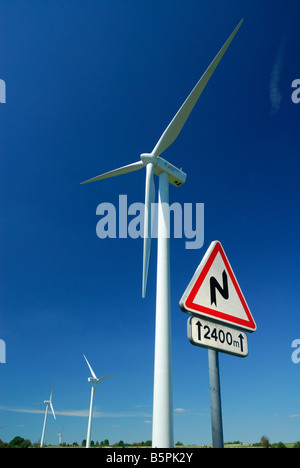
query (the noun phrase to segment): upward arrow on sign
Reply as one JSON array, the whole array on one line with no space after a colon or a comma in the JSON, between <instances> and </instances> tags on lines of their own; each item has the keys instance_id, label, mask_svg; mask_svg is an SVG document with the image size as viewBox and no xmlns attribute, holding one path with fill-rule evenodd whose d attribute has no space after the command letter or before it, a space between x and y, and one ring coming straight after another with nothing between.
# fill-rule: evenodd
<instances>
[{"instance_id":1,"label":"upward arrow on sign","mask_svg":"<svg viewBox=\"0 0 300 468\"><path fill-rule=\"evenodd\" d=\"M184 312L221 322L231 324L237 328L243 329L252 332L256 330L256 325L242 292L231 267L222 246L218 240L211 243L211 244L196 271L191 281L181 299L179 305Z\"/></svg>"}]
</instances>

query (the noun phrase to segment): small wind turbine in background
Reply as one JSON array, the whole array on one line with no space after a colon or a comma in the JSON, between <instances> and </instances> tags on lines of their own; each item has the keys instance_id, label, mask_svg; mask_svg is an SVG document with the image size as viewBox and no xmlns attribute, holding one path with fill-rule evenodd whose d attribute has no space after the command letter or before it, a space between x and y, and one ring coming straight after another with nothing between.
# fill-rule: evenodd
<instances>
[{"instance_id":1,"label":"small wind turbine in background","mask_svg":"<svg viewBox=\"0 0 300 468\"><path fill-rule=\"evenodd\" d=\"M140 161L135 162L117 169L110 171L83 182L83 184L133 172L146 167L145 196L144 227L142 297L145 297L149 263L151 239L152 215L152 204L155 200L154 174L159 175L158 208L158 236L157 259L156 298L155 358L154 371L153 414L152 443L153 447L169 448L174 446L173 433L173 421L171 367L171 339L170 292L170 266L169 239L170 235L169 183L177 187L183 184L186 179L186 175L182 170L175 167L160 156L176 139L210 78L244 20L241 20L193 89L159 139L151 153L144 153L140 155Z\"/></svg>"},{"instance_id":2,"label":"small wind turbine in background","mask_svg":"<svg viewBox=\"0 0 300 468\"><path fill-rule=\"evenodd\" d=\"M43 427L41 440L40 447L42 448L44 444L44 440L46 424L49 406L52 412L54 418L56 421L56 418L54 410L52 403L53 385L52 386L52 387L49 400L45 400L44 403L46 406L45 412L44 421Z\"/></svg>"},{"instance_id":3,"label":"small wind turbine in background","mask_svg":"<svg viewBox=\"0 0 300 468\"><path fill-rule=\"evenodd\" d=\"M59 436L59 445L61 445L62 441L62 435L64 427L63 427L60 432L61 433L56 434Z\"/></svg>"},{"instance_id":4,"label":"small wind turbine in background","mask_svg":"<svg viewBox=\"0 0 300 468\"><path fill-rule=\"evenodd\" d=\"M83 355L86 361L91 373L92 377L88 377L88 381L92 383L91 393L90 406L89 411L88 428L87 433L86 448L90 448L91 432L91 428L93 409L93 405L94 397L96 389L98 382L116 374L109 375L98 379L93 370L85 355Z\"/></svg>"}]
</instances>

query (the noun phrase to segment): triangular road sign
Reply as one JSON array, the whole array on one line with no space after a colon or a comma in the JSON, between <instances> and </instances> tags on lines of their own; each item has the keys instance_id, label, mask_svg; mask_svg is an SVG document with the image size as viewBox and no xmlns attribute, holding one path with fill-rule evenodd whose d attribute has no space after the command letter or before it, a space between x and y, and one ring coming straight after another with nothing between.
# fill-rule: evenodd
<instances>
[{"instance_id":1,"label":"triangular road sign","mask_svg":"<svg viewBox=\"0 0 300 468\"><path fill-rule=\"evenodd\" d=\"M246 330L252 332L256 330L256 325L231 267L222 246L219 241L213 241L209 247L179 303L182 310L190 314L199 316L219 322L224 322L237 328Z\"/></svg>"}]
</instances>

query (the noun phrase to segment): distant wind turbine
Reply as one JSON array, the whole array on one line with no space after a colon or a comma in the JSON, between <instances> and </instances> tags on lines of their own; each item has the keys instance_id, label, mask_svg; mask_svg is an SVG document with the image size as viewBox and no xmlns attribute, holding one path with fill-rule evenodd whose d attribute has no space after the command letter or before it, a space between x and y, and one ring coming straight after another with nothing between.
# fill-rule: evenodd
<instances>
[{"instance_id":1,"label":"distant wind turbine","mask_svg":"<svg viewBox=\"0 0 300 468\"><path fill-rule=\"evenodd\" d=\"M56 434L59 436L59 445L61 445L62 441L62 435L64 427L63 427L60 432L61 433Z\"/></svg>"},{"instance_id":2,"label":"distant wind turbine","mask_svg":"<svg viewBox=\"0 0 300 468\"><path fill-rule=\"evenodd\" d=\"M86 448L90 448L91 432L91 428L93 409L93 405L94 397L96 389L98 382L116 374L109 375L98 379L92 368L85 355L83 355L90 370L92 377L88 377L88 381L92 383L91 394L89 413L88 425L87 436L86 444Z\"/></svg>"},{"instance_id":3,"label":"distant wind turbine","mask_svg":"<svg viewBox=\"0 0 300 468\"><path fill-rule=\"evenodd\" d=\"M44 420L42 434L40 446L42 448L44 444L44 440L46 424L49 406L52 412L54 419L56 419L55 413L54 410L52 403L53 385L52 386L52 387L49 400L45 400L44 403L45 404L46 404Z\"/></svg>"},{"instance_id":4,"label":"distant wind turbine","mask_svg":"<svg viewBox=\"0 0 300 468\"><path fill-rule=\"evenodd\" d=\"M133 172L146 167L145 197L143 258L142 297L145 298L149 263L151 239L152 216L153 212L152 208L155 198L154 174L159 175L158 208L158 236L157 259L156 297L155 361L154 373L153 414L152 443L153 447L169 448L174 446L173 434L171 366L171 332L170 297L170 273L169 230L170 225L169 212L169 183L177 187L183 184L186 179L186 175L182 170L175 167L160 156L176 139L210 78L240 27L243 21L241 20L182 105L159 139L151 153L144 153L140 155L140 161L135 162L117 169L102 174L83 182L83 184Z\"/></svg>"}]
</instances>

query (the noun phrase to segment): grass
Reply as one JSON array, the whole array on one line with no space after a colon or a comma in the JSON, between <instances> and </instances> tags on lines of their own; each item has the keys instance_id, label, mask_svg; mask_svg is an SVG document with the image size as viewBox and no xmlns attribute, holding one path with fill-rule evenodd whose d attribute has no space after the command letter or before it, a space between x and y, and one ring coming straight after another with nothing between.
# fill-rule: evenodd
<instances>
[{"instance_id":1,"label":"grass","mask_svg":"<svg viewBox=\"0 0 300 468\"><path fill-rule=\"evenodd\" d=\"M258 444L252 445L254 444L249 444L225 443L223 448L264 448ZM180 445L180 446L173 447L178 450L183 449L181 450L188 449L195 449L212 448L212 445ZM70 446L48 446L44 448L86 448L81 446L74 447ZM132 449L137 449L144 448L142 449L152 448L146 446L140 447L142 446L137 446L125 445L125 448ZM119 446L105 446L103 447L90 447L93 448L102 448L115 450L116 449L123 449ZM294 448L295 442L291 443L284 443L285 448ZM270 448L277 448L278 443L273 443L275 444L270 444Z\"/></svg>"}]
</instances>

